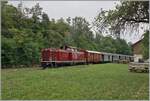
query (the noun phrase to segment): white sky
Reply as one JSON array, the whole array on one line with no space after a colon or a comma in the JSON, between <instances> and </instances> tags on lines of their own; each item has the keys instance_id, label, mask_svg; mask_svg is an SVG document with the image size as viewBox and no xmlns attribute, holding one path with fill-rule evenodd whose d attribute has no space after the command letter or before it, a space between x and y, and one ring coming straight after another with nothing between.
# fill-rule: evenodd
<instances>
[{"instance_id":1,"label":"white sky","mask_svg":"<svg viewBox=\"0 0 150 101\"><path fill-rule=\"evenodd\" d=\"M43 11L47 13L50 19L53 18L58 19L62 17L65 18L69 17L73 18L77 16L85 17L87 21L89 21L91 24L94 20L94 16L95 18L98 14L101 8L106 10L113 9L116 7L114 6L120 2L116 1L23 1L23 7L27 7L30 8L36 4L37 3L41 4L40 5L43 9ZM129 41L133 43L139 40L141 35L133 35L129 33L127 33L127 35L121 37L123 38L127 41L129 42ZM9 1L9 3L15 5L13 6L18 6L18 3L20 3L20 1ZM142 30L139 31L142 33Z\"/></svg>"}]
</instances>

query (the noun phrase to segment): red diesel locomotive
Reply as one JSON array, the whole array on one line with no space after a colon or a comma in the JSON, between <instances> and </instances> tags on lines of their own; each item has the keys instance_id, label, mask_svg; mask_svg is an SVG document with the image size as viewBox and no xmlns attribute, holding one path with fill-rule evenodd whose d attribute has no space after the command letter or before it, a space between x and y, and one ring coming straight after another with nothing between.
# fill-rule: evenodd
<instances>
[{"instance_id":1,"label":"red diesel locomotive","mask_svg":"<svg viewBox=\"0 0 150 101\"><path fill-rule=\"evenodd\" d=\"M66 65L82 64L95 63L99 63L101 59L101 55L100 52L89 51L75 48L76 47L72 47L64 46L65 47L61 47L60 49L49 48L45 49L42 50L41 63L42 67L46 67L48 66L55 67L60 66L65 64Z\"/></svg>"}]
</instances>

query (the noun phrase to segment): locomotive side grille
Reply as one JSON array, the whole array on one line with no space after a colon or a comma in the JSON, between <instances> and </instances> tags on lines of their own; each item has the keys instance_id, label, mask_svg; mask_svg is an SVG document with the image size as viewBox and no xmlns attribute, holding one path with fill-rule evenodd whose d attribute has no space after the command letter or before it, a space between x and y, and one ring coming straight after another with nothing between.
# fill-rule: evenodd
<instances>
[{"instance_id":1,"label":"locomotive side grille","mask_svg":"<svg viewBox=\"0 0 150 101\"><path fill-rule=\"evenodd\" d=\"M56 58L57 54L57 50L53 49L51 51L51 56L50 56L52 61L56 61L57 59Z\"/></svg>"},{"instance_id":2,"label":"locomotive side grille","mask_svg":"<svg viewBox=\"0 0 150 101\"><path fill-rule=\"evenodd\" d=\"M51 50L49 60L52 61L52 52Z\"/></svg>"}]
</instances>

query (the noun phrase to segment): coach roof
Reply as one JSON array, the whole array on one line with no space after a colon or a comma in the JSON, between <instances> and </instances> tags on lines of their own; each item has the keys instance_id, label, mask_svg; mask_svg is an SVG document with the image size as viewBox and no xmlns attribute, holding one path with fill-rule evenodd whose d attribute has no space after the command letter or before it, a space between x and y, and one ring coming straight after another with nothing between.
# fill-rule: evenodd
<instances>
[{"instance_id":1,"label":"coach roof","mask_svg":"<svg viewBox=\"0 0 150 101\"><path fill-rule=\"evenodd\" d=\"M96 53L101 54L101 52L96 51L92 51L86 50L87 52L92 53Z\"/></svg>"}]
</instances>

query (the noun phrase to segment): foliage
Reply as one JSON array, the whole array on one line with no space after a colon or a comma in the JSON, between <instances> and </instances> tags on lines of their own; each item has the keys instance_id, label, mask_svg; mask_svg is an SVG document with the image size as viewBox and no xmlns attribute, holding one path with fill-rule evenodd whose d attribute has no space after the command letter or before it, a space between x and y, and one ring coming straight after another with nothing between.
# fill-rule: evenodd
<instances>
[{"instance_id":1,"label":"foliage","mask_svg":"<svg viewBox=\"0 0 150 101\"><path fill-rule=\"evenodd\" d=\"M86 49L94 50L94 44L93 42L94 38L92 32L90 31L89 24L85 19L85 18L80 17L76 17L72 20L72 24L70 32L71 32L71 36L73 40L73 43L74 41L76 47L78 47Z\"/></svg>"},{"instance_id":2,"label":"foliage","mask_svg":"<svg viewBox=\"0 0 150 101\"><path fill-rule=\"evenodd\" d=\"M97 48L98 50L97 51L109 52L113 53L124 54L132 55L132 52L131 45L126 43L127 42L123 39L117 38L115 39L110 36L106 36L104 37L101 35L97 34L96 37L97 35L95 42L96 43L100 43L98 44L97 44Z\"/></svg>"},{"instance_id":3,"label":"foliage","mask_svg":"<svg viewBox=\"0 0 150 101\"><path fill-rule=\"evenodd\" d=\"M138 28L141 23L148 24L149 22L149 1L121 1L121 4L118 4L114 10L108 10L110 11L102 10L101 11L96 18L95 22L95 26L97 26L98 30L102 32L107 31L111 31L115 36L120 37L120 34L124 33L126 31L132 30L132 31L140 29Z\"/></svg>"},{"instance_id":4,"label":"foliage","mask_svg":"<svg viewBox=\"0 0 150 101\"><path fill-rule=\"evenodd\" d=\"M44 12L43 12L41 7L37 4L31 8L25 8L23 13L19 4L18 8L17 8L11 5L7 4L7 2L2 2L2 8L1 12L2 18L2 65L3 68L5 66L10 67L14 65L26 65L39 64L40 60L41 49L44 48L49 48L51 47L58 48L63 45L66 45L77 46L75 47L91 50L103 51L117 53L124 54L128 54L132 53L127 49L131 49L126 42L121 39L119 39L123 41L116 41L118 40L111 37L109 37L99 36L100 32L95 37L89 26L90 25L86 20L85 18L79 17L72 18L72 19L69 17L66 19L61 18L57 20L53 19L49 19L48 15ZM124 44L124 47L121 47L122 44Z\"/></svg>"},{"instance_id":5,"label":"foliage","mask_svg":"<svg viewBox=\"0 0 150 101\"><path fill-rule=\"evenodd\" d=\"M48 69L43 71L36 68L32 68L10 69L2 69L2 79L1 77L2 83L2 99L5 100L16 100L14 99L23 100L57 100L111 100L148 100L149 98L149 74L147 73L130 73L128 70L128 65L124 64L99 64L95 65L85 65L69 67L55 68Z\"/></svg>"},{"instance_id":6,"label":"foliage","mask_svg":"<svg viewBox=\"0 0 150 101\"><path fill-rule=\"evenodd\" d=\"M142 43L143 51L142 50L143 54L144 59L148 59L149 57L149 31L146 31L143 36L145 37L142 39Z\"/></svg>"}]
</instances>

